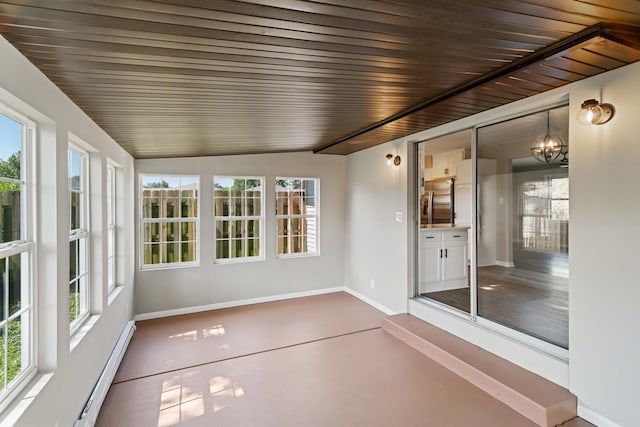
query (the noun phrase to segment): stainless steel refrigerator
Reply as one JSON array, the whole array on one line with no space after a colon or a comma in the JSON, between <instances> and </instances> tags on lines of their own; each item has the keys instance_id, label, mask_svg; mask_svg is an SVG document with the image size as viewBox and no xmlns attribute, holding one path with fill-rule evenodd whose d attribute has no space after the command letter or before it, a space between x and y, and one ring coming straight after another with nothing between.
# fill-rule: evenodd
<instances>
[{"instance_id":1,"label":"stainless steel refrigerator","mask_svg":"<svg viewBox=\"0 0 640 427\"><path fill-rule=\"evenodd\" d=\"M441 178L424 182L424 194L421 200L421 224L455 224L454 213L454 177L449 178Z\"/></svg>"}]
</instances>

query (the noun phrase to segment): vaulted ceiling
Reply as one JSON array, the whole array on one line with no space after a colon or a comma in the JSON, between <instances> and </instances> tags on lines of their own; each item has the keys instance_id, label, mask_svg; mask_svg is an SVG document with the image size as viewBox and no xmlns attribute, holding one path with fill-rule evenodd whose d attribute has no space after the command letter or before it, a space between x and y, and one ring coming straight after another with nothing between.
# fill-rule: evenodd
<instances>
[{"instance_id":1,"label":"vaulted ceiling","mask_svg":"<svg viewBox=\"0 0 640 427\"><path fill-rule=\"evenodd\" d=\"M21 0L0 2L0 33L29 59L99 125L136 158L173 157L299 151L346 154L482 111L640 60L640 2L635 0L414 0L410 1L264 0L159 0Z\"/></svg>"}]
</instances>

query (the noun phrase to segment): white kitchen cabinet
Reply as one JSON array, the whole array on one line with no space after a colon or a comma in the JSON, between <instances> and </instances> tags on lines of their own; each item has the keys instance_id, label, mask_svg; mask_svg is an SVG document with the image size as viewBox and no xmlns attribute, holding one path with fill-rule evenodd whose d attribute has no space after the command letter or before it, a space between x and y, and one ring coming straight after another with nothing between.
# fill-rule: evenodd
<instances>
[{"instance_id":1,"label":"white kitchen cabinet","mask_svg":"<svg viewBox=\"0 0 640 427\"><path fill-rule=\"evenodd\" d=\"M466 286L467 272L467 234L465 231L464 236L465 241L445 241L443 244L444 251L443 262L443 269L442 280L447 281L462 280Z\"/></svg>"},{"instance_id":2,"label":"white kitchen cabinet","mask_svg":"<svg viewBox=\"0 0 640 427\"><path fill-rule=\"evenodd\" d=\"M419 252L420 256L420 283L427 283L440 282L442 279L442 263L440 255L442 248L442 242L439 233L421 233L421 243Z\"/></svg>"},{"instance_id":3,"label":"white kitchen cabinet","mask_svg":"<svg viewBox=\"0 0 640 427\"><path fill-rule=\"evenodd\" d=\"M471 208L472 198L472 188L471 184L459 184L456 180L454 198L455 218L455 223L459 225L471 225L472 210Z\"/></svg>"},{"instance_id":4,"label":"white kitchen cabinet","mask_svg":"<svg viewBox=\"0 0 640 427\"><path fill-rule=\"evenodd\" d=\"M461 288L467 286L467 229L439 230L430 229L420 231L419 260L420 293L425 293Z\"/></svg>"},{"instance_id":5,"label":"white kitchen cabinet","mask_svg":"<svg viewBox=\"0 0 640 427\"><path fill-rule=\"evenodd\" d=\"M471 184L472 180L472 170L471 159L465 159L467 160L462 160L455 163L455 168L456 184Z\"/></svg>"},{"instance_id":6,"label":"white kitchen cabinet","mask_svg":"<svg viewBox=\"0 0 640 427\"><path fill-rule=\"evenodd\" d=\"M440 153L433 154L432 159L432 177L433 179L445 177L454 176L456 172L455 167L457 162L464 160L465 156L465 149L458 149Z\"/></svg>"}]
</instances>

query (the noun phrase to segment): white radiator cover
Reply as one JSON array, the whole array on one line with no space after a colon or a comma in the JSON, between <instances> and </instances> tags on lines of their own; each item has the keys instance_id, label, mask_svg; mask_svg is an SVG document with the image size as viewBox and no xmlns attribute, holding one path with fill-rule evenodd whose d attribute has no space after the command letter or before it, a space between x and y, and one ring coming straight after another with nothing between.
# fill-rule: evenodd
<instances>
[{"instance_id":1,"label":"white radiator cover","mask_svg":"<svg viewBox=\"0 0 640 427\"><path fill-rule=\"evenodd\" d=\"M135 330L135 321L128 321L125 325L121 334L101 375L98 380L78 420L74 423L74 427L92 427L95 423L101 407L111 384Z\"/></svg>"}]
</instances>

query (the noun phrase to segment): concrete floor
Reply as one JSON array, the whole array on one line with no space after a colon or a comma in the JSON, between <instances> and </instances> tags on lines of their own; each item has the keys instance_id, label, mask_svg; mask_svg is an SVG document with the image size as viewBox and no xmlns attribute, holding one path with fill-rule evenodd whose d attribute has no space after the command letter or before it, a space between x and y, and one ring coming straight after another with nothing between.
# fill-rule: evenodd
<instances>
[{"instance_id":1,"label":"concrete floor","mask_svg":"<svg viewBox=\"0 0 640 427\"><path fill-rule=\"evenodd\" d=\"M98 418L97 426L429 426L532 426L532 422L432 360L380 329L383 314L345 293L330 294L149 321L138 322L136 332ZM572 427L590 425L577 419Z\"/></svg>"}]
</instances>

